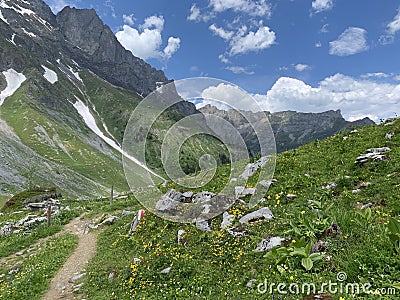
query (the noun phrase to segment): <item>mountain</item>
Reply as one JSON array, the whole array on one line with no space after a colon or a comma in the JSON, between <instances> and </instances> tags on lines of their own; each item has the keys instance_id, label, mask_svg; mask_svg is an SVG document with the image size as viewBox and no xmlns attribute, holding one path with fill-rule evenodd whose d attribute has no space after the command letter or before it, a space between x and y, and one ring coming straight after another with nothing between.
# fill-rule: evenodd
<instances>
[{"instance_id":1,"label":"mountain","mask_svg":"<svg viewBox=\"0 0 400 300\"><path fill-rule=\"evenodd\" d=\"M314 140L320 140L326 138L346 129L373 124L373 121L368 118L351 122L345 120L342 116L340 110L333 111L333 110L320 113L303 113L292 111L287 111L274 113L266 112L258 112L231 110L227 111L218 109L214 106L206 105L199 110L202 112L216 115L230 122L234 127L238 129L245 141L251 154L255 154L259 152L259 146L255 133L248 120L255 124L265 124L266 127L269 123L275 136L277 151L280 152L298 147Z\"/></svg>"},{"instance_id":2,"label":"mountain","mask_svg":"<svg viewBox=\"0 0 400 300\"><path fill-rule=\"evenodd\" d=\"M126 125L132 112L140 101L158 87L170 82L163 72L154 68L122 47L108 26L104 24L94 10L80 9L66 7L55 16L42 0L5 0L0 2L0 147L2 155L0 159L0 198L5 198L22 189L33 186L55 186L66 195L83 198L90 198L107 195L112 185L117 192L129 190L122 166L121 146ZM173 123L187 115L199 113L191 102L179 102L171 108L166 110L154 123L147 138L146 161L151 168L163 173L160 162L162 138ZM198 158L204 154L193 138L183 145L181 159L185 172L193 172L198 166ZM214 137L202 136L197 141L206 143L215 155L226 151ZM179 97L173 88L171 97Z\"/></svg>"},{"instance_id":3,"label":"mountain","mask_svg":"<svg viewBox=\"0 0 400 300\"><path fill-rule=\"evenodd\" d=\"M0 0L0 201L23 189L35 186L55 186L66 195L82 198L90 198L107 195L112 185L117 192L129 190L122 166L122 143L126 125L132 112L141 100L158 87L170 82L163 72L154 68L122 47L109 27L105 25L93 9L78 9L66 7L55 16L51 10L42 0ZM277 131L278 149L282 150L298 146L312 139L328 136L344 128L347 123L338 117L327 117L329 123L322 131L317 128L321 122L311 117L295 121L298 114L286 112L279 117L276 113L271 115L271 122ZM191 102L181 101L162 113L154 123L147 137L145 159L148 167L165 177L161 162L161 144L168 130L176 122L186 116L199 113ZM199 159L208 151L215 156L218 164L226 162L228 155L226 148L216 139L208 135L189 138L180 148L179 162L186 174L199 170ZM231 120L246 137L253 155L257 152L254 136L248 126L235 116L230 116ZM302 136L297 125L303 121L303 130L309 133ZM172 97L179 97L173 89ZM225 113L214 110L217 115Z\"/></svg>"}]
</instances>

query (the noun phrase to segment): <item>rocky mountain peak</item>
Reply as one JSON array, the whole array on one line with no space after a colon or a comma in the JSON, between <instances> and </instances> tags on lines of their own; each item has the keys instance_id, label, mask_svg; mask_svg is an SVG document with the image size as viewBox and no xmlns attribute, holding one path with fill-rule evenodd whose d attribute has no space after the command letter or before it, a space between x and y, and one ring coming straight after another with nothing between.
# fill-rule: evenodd
<instances>
[{"instance_id":1,"label":"rocky mountain peak","mask_svg":"<svg viewBox=\"0 0 400 300\"><path fill-rule=\"evenodd\" d=\"M115 85L134 90L143 96L145 96L156 89L157 82L164 83L168 81L163 72L152 67L141 59L136 57L119 43L114 34L108 26L106 26L93 9L79 9L66 7L56 15L56 19L60 30L67 42L67 46L71 52L74 60L82 66L92 70L93 72Z\"/></svg>"}]
</instances>

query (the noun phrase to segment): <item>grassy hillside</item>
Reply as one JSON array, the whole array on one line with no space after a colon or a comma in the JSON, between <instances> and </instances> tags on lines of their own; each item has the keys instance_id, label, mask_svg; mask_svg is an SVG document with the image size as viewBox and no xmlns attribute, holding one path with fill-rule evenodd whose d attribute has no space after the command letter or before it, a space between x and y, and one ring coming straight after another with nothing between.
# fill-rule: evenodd
<instances>
[{"instance_id":1,"label":"grassy hillside","mask_svg":"<svg viewBox=\"0 0 400 300\"><path fill-rule=\"evenodd\" d=\"M371 284L370 292L353 295L357 299L397 299L400 274L399 244L395 242L396 235L392 235L390 230L400 218L400 147L400 119L393 123L365 127L355 132L346 132L323 141L318 141L278 156L275 177L277 181L266 194L267 201L257 207L268 206L275 216L274 220L257 222L245 227L250 235L236 239L220 228L221 216L212 221L212 232L201 232L191 224L178 224L162 220L149 213L133 236L126 235L130 218L123 218L100 235L98 254L91 263L85 289L89 299L188 299L256 299L282 296L286 299L301 299L304 294L294 295L282 295L277 292L277 283L294 284L314 283L318 287L330 280L335 283ZM355 158L370 147L391 147L384 161L372 161L362 165L354 165ZM279 236L288 238L287 244L269 253L254 251L261 238ZM318 239L327 242L324 256L308 254L309 247ZM256 288L266 281L274 284L272 292L262 295ZM244 206L235 206L229 210L236 218L250 211ZM184 245L177 245L177 232L180 228L186 231ZM333 222L341 228L337 234L330 234L325 231ZM336 292L333 299L351 299L352 295ZM163 275L159 271L171 266L171 272ZM322 188L329 183L336 183L335 188ZM386 133L395 133L392 139L385 138ZM251 288L246 286L251 279L256 279ZM316 261L311 267L308 262L312 259ZM360 209L362 204L367 204L368 208ZM135 262L135 258L140 258L140 263ZM292 193L296 197L286 197Z\"/></svg>"}]
</instances>

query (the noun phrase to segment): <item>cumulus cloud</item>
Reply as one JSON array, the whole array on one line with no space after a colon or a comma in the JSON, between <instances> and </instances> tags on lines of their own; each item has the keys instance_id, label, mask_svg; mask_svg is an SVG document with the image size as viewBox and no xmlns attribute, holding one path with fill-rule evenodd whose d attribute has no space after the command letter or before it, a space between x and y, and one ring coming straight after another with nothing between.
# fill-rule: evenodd
<instances>
[{"instance_id":1,"label":"cumulus cloud","mask_svg":"<svg viewBox=\"0 0 400 300\"><path fill-rule=\"evenodd\" d=\"M244 35L239 34L233 37L230 43L230 47L229 54L232 56L239 54L243 54L249 52L256 52L268 48L274 44L276 39L275 33L267 26L259 27L256 32L251 31Z\"/></svg>"},{"instance_id":2,"label":"cumulus cloud","mask_svg":"<svg viewBox=\"0 0 400 300\"><path fill-rule=\"evenodd\" d=\"M200 9L195 5L197 4L193 4L191 7L189 16L187 18L188 20L193 21L199 21L201 20L201 16Z\"/></svg>"},{"instance_id":3,"label":"cumulus cloud","mask_svg":"<svg viewBox=\"0 0 400 300\"><path fill-rule=\"evenodd\" d=\"M164 58L169 59L170 59L175 52L180 48L180 42L181 42L180 38L170 37L169 36L168 43L168 44L163 51L164 55Z\"/></svg>"},{"instance_id":4,"label":"cumulus cloud","mask_svg":"<svg viewBox=\"0 0 400 300\"><path fill-rule=\"evenodd\" d=\"M255 98L264 109L273 112L288 110L293 110L303 112L317 112L340 109L346 119L351 120L357 119L368 116L375 121L379 121L380 118L385 118L390 117L399 112L400 102L400 84L377 83L371 80L363 79L358 79L340 74L336 74L321 81L317 87L313 87L300 80L292 78L284 77L279 78L266 95L254 95Z\"/></svg>"},{"instance_id":5,"label":"cumulus cloud","mask_svg":"<svg viewBox=\"0 0 400 300\"><path fill-rule=\"evenodd\" d=\"M356 27L349 27L340 35L338 39L329 43L330 47L329 54L334 55L342 56L346 56L356 54L365 51L369 49L366 39L367 31L364 29Z\"/></svg>"},{"instance_id":6,"label":"cumulus cloud","mask_svg":"<svg viewBox=\"0 0 400 300\"><path fill-rule=\"evenodd\" d=\"M225 11L230 10L237 12L242 12L252 16L267 17L267 18L271 16L271 5L265 0L257 0L259 1L251 0L210 0L209 5L215 13L220 13Z\"/></svg>"},{"instance_id":7,"label":"cumulus cloud","mask_svg":"<svg viewBox=\"0 0 400 300\"><path fill-rule=\"evenodd\" d=\"M127 15L123 14L123 22L128 25L131 26L133 26L135 22L135 17L134 19L133 14L129 15Z\"/></svg>"},{"instance_id":8,"label":"cumulus cloud","mask_svg":"<svg viewBox=\"0 0 400 300\"><path fill-rule=\"evenodd\" d=\"M116 36L118 40L124 48L132 52L134 55L143 59L156 58L166 60L170 59L175 52L179 49L181 40L176 37L169 37L167 46L162 51L161 48L163 43L162 38L162 33L164 26L164 18L161 16L151 16L146 18L143 24L137 29L125 24L121 31L117 32ZM134 21L125 16L124 22Z\"/></svg>"},{"instance_id":9,"label":"cumulus cloud","mask_svg":"<svg viewBox=\"0 0 400 300\"><path fill-rule=\"evenodd\" d=\"M239 66L229 66L231 67L227 67L226 70L228 70L235 74L240 74L242 73L248 75L253 75L254 73L254 71L249 71L247 68Z\"/></svg>"},{"instance_id":10,"label":"cumulus cloud","mask_svg":"<svg viewBox=\"0 0 400 300\"><path fill-rule=\"evenodd\" d=\"M209 27L210 30L216 35L220 37L225 40L230 40L234 34L234 32L230 31L228 31L222 28L215 25L216 24L211 24Z\"/></svg>"},{"instance_id":11,"label":"cumulus cloud","mask_svg":"<svg viewBox=\"0 0 400 300\"><path fill-rule=\"evenodd\" d=\"M322 43L319 41L315 43L315 47L317 48L321 48L322 47Z\"/></svg>"},{"instance_id":12,"label":"cumulus cloud","mask_svg":"<svg viewBox=\"0 0 400 300\"><path fill-rule=\"evenodd\" d=\"M310 67L310 66L306 64L302 64L300 63L298 64L297 64L294 66L296 70L300 72L304 71L311 68Z\"/></svg>"},{"instance_id":13,"label":"cumulus cloud","mask_svg":"<svg viewBox=\"0 0 400 300\"><path fill-rule=\"evenodd\" d=\"M313 12L318 13L325 11L330 10L333 8L333 0L314 0L312 3L312 8Z\"/></svg>"},{"instance_id":14,"label":"cumulus cloud","mask_svg":"<svg viewBox=\"0 0 400 300\"><path fill-rule=\"evenodd\" d=\"M202 91L201 96L204 100L196 105L199 108L209 104L213 105L221 109L227 109L231 108L243 110L259 111L262 109L252 96L247 93L238 87L230 84L221 83L216 86L211 86Z\"/></svg>"}]
</instances>

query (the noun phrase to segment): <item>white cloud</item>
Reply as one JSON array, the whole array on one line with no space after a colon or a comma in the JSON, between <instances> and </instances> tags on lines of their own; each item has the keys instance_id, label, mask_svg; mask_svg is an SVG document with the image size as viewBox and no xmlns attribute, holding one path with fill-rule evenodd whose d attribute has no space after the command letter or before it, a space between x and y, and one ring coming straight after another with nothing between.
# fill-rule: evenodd
<instances>
[{"instance_id":1,"label":"white cloud","mask_svg":"<svg viewBox=\"0 0 400 300\"><path fill-rule=\"evenodd\" d=\"M227 109L231 108L243 110L259 111L262 109L252 96L247 93L238 87L230 84L221 83L216 86L211 86L207 88L201 93L201 97L205 99L203 102L198 104L197 107L201 107L210 104L216 106L222 109Z\"/></svg>"},{"instance_id":2,"label":"white cloud","mask_svg":"<svg viewBox=\"0 0 400 300\"><path fill-rule=\"evenodd\" d=\"M311 68L310 67L310 66L306 64L302 64L300 63L298 64L297 64L294 66L296 70L300 72L304 71Z\"/></svg>"},{"instance_id":3,"label":"white cloud","mask_svg":"<svg viewBox=\"0 0 400 300\"><path fill-rule=\"evenodd\" d=\"M391 75L381 72L376 72L372 73L367 73L360 76L363 78L387 78L391 76Z\"/></svg>"},{"instance_id":4,"label":"white cloud","mask_svg":"<svg viewBox=\"0 0 400 300\"><path fill-rule=\"evenodd\" d=\"M188 20L193 21L200 21L201 19L201 15L200 10L196 5L196 4L191 5L190 14L187 18Z\"/></svg>"},{"instance_id":5,"label":"white cloud","mask_svg":"<svg viewBox=\"0 0 400 300\"><path fill-rule=\"evenodd\" d=\"M315 47L318 48L322 47L322 43L319 41L315 43Z\"/></svg>"},{"instance_id":6,"label":"white cloud","mask_svg":"<svg viewBox=\"0 0 400 300\"><path fill-rule=\"evenodd\" d=\"M394 18L387 26L387 32L392 35L395 35L397 31L400 31L400 9L399 9L397 14Z\"/></svg>"},{"instance_id":7,"label":"white cloud","mask_svg":"<svg viewBox=\"0 0 400 300\"><path fill-rule=\"evenodd\" d=\"M47 3L50 7L54 14L56 14L60 11L66 6L75 7L75 3L71 1L65 0L51 0L47 1Z\"/></svg>"},{"instance_id":8,"label":"white cloud","mask_svg":"<svg viewBox=\"0 0 400 300\"><path fill-rule=\"evenodd\" d=\"M231 67L227 67L226 70L228 70L235 74L240 74L242 73L248 75L253 75L254 73L254 71L250 71L246 68L239 66L229 66Z\"/></svg>"},{"instance_id":9,"label":"white cloud","mask_svg":"<svg viewBox=\"0 0 400 300\"><path fill-rule=\"evenodd\" d=\"M169 36L168 43L168 44L163 51L164 55L164 58L168 60L169 59L170 59L175 52L180 48L180 42L181 42L180 38L170 37Z\"/></svg>"},{"instance_id":10,"label":"white cloud","mask_svg":"<svg viewBox=\"0 0 400 300\"><path fill-rule=\"evenodd\" d=\"M336 74L321 81L317 87L312 87L300 80L286 77L280 77L266 95L253 95L264 109L272 112L288 110L293 110L303 112L317 112L340 109L346 119L351 120L362 117L368 116L375 121L379 121L380 118L386 118L394 115L394 113L399 113L400 101L400 85L383 83L378 83L371 80L357 79L340 74Z\"/></svg>"},{"instance_id":11,"label":"white cloud","mask_svg":"<svg viewBox=\"0 0 400 300\"><path fill-rule=\"evenodd\" d=\"M227 59L225 55L221 54L217 57L219 58L221 62L226 64L230 63L229 59L228 58Z\"/></svg>"},{"instance_id":12,"label":"white cloud","mask_svg":"<svg viewBox=\"0 0 400 300\"><path fill-rule=\"evenodd\" d=\"M161 51L161 47L163 43L161 34L164 27L164 18L161 16L151 16L146 18L143 24L139 26L139 30L128 25L124 25L122 30L116 33L116 36L118 40L124 48L132 52L134 55L143 59L153 58L164 59L168 59L179 49L181 40L175 37L169 37L167 46Z\"/></svg>"},{"instance_id":13,"label":"white cloud","mask_svg":"<svg viewBox=\"0 0 400 300\"><path fill-rule=\"evenodd\" d=\"M275 33L268 28L270 27L264 26L259 28L256 32L250 31L248 34L244 35L239 34L233 37L230 43L230 49L229 54L232 56L239 54L243 54L248 52L255 51L256 52L268 48L275 43L276 37Z\"/></svg>"},{"instance_id":14,"label":"white cloud","mask_svg":"<svg viewBox=\"0 0 400 300\"><path fill-rule=\"evenodd\" d=\"M164 26L164 20L163 16L150 16L145 19L144 24L143 24L139 27L144 30L147 29L154 29L160 31L162 31Z\"/></svg>"},{"instance_id":15,"label":"white cloud","mask_svg":"<svg viewBox=\"0 0 400 300\"><path fill-rule=\"evenodd\" d=\"M329 28L329 24L324 24L320 30L321 33L328 33L329 31L328 26Z\"/></svg>"},{"instance_id":16,"label":"white cloud","mask_svg":"<svg viewBox=\"0 0 400 300\"><path fill-rule=\"evenodd\" d=\"M128 25L131 26L133 26L135 22L135 17L134 19L133 14L129 15L127 15L123 14L123 22Z\"/></svg>"},{"instance_id":17,"label":"white cloud","mask_svg":"<svg viewBox=\"0 0 400 300\"><path fill-rule=\"evenodd\" d=\"M228 31L220 27L218 27L214 24L211 24L209 27L210 30L216 35L220 37L225 40L230 40L234 34L234 32L230 31Z\"/></svg>"},{"instance_id":18,"label":"white cloud","mask_svg":"<svg viewBox=\"0 0 400 300\"><path fill-rule=\"evenodd\" d=\"M315 13L319 13L323 11L331 10L333 7L333 0L314 0L312 3L312 8Z\"/></svg>"},{"instance_id":19,"label":"white cloud","mask_svg":"<svg viewBox=\"0 0 400 300\"><path fill-rule=\"evenodd\" d=\"M330 47L329 54L333 55L344 56L352 55L358 53L365 51L369 49L366 39L367 31L364 29L356 27L349 27L340 35L338 39L329 43Z\"/></svg>"},{"instance_id":20,"label":"white cloud","mask_svg":"<svg viewBox=\"0 0 400 300\"><path fill-rule=\"evenodd\" d=\"M400 9L399 7L397 14L392 21L387 24L386 33L380 36L379 41L382 45L392 44L394 41L395 34L399 31L400 31Z\"/></svg>"},{"instance_id":21,"label":"white cloud","mask_svg":"<svg viewBox=\"0 0 400 300\"><path fill-rule=\"evenodd\" d=\"M269 3L265 0L210 0L209 5L215 13L220 13L228 10L232 10L236 12L242 12L252 16L267 17L268 19L271 15L271 7Z\"/></svg>"}]
</instances>

